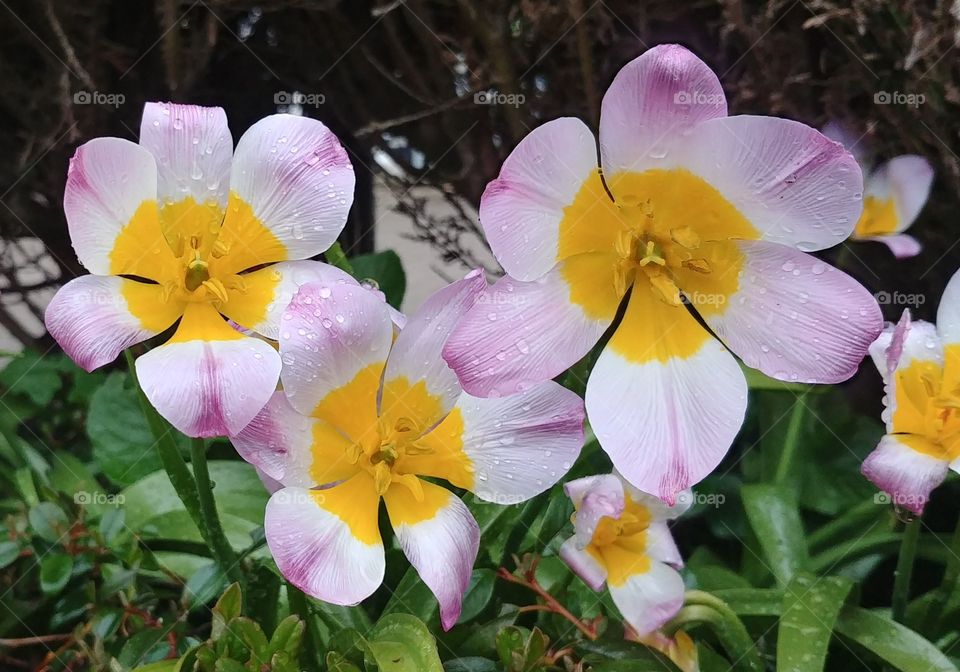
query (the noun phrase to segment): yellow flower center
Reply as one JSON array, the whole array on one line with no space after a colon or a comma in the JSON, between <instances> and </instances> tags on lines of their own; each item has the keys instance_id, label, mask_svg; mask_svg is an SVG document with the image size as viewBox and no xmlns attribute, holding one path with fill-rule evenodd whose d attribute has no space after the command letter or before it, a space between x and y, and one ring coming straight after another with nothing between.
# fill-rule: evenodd
<instances>
[{"instance_id":1,"label":"yellow flower center","mask_svg":"<svg viewBox=\"0 0 960 672\"><path fill-rule=\"evenodd\" d=\"M613 586L621 585L633 574L645 572L649 569L651 561L647 553L647 531L652 521L652 515L646 507L626 497L624 509L619 518L605 517L601 518L585 551L606 569L608 582Z\"/></svg>"},{"instance_id":2,"label":"yellow flower center","mask_svg":"<svg viewBox=\"0 0 960 672\"><path fill-rule=\"evenodd\" d=\"M423 491L421 482L414 472L405 468L404 457L434 453L432 449L417 443L425 428L419 426L415 420L407 417L401 417L392 421L380 417L377 429L366 434L363 439L354 443L348 448L347 457L351 463L359 465L373 477L378 495L383 496L394 482L409 489L417 501L423 501Z\"/></svg>"},{"instance_id":3,"label":"yellow flower center","mask_svg":"<svg viewBox=\"0 0 960 672\"><path fill-rule=\"evenodd\" d=\"M919 360L896 372L895 377L896 398L893 413L893 430L914 449L944 459L953 459L960 456L960 382L957 378L960 373L960 346L947 346L945 354L946 361L944 367L933 361Z\"/></svg>"},{"instance_id":4,"label":"yellow flower center","mask_svg":"<svg viewBox=\"0 0 960 672\"><path fill-rule=\"evenodd\" d=\"M898 220L893 199L881 199L871 196L865 196L863 203L863 212L855 227L855 237L869 237L890 235L895 233L898 225Z\"/></svg>"}]
</instances>

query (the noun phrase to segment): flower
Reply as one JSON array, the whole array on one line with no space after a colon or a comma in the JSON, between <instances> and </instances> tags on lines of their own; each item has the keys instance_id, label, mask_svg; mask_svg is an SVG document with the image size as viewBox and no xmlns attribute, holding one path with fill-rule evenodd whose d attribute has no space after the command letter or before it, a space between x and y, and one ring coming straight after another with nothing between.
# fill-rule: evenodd
<instances>
[{"instance_id":1,"label":"flower","mask_svg":"<svg viewBox=\"0 0 960 672\"><path fill-rule=\"evenodd\" d=\"M139 144L117 138L96 138L79 147L70 164L63 203L71 238L80 262L93 274L73 279L59 290L44 315L47 329L71 358L88 371L112 361L123 349L163 332L180 320L172 338L137 359L136 372L149 400L177 429L191 436L216 436L238 432L259 412L276 388L282 361L271 344L244 334L224 319L275 340L279 317L296 288L305 281L345 279L347 274L320 262L300 261L325 251L342 231L351 204L355 179L349 159L336 137L320 121L291 115L274 115L258 121L241 137L235 152L223 109L149 102L143 112Z\"/></svg>"},{"instance_id":2,"label":"flower","mask_svg":"<svg viewBox=\"0 0 960 672\"><path fill-rule=\"evenodd\" d=\"M487 285L482 273L476 271L432 295L408 321L393 343L393 329L384 303L350 284L309 283L302 286L285 313L279 341L283 360L282 387L250 425L233 439L238 453L284 487L273 494L266 508L265 538L280 570L291 583L316 598L342 605L357 604L376 590L384 577L385 559L378 523L379 501L383 499L401 548L439 601L442 626L448 630L458 618L479 545L479 527L464 503L447 489L425 478L444 480L487 501L513 505L550 488L575 461L583 441L583 401L575 394L550 380L506 399L485 399L466 396L439 354L452 328Z\"/></svg>"},{"instance_id":3,"label":"flower","mask_svg":"<svg viewBox=\"0 0 960 672\"><path fill-rule=\"evenodd\" d=\"M578 479L565 484L564 489L573 502L576 510L573 518L575 534L561 545L560 557L591 589L600 592L606 582L612 598L627 623L642 636L657 630L679 611L684 601L684 584L678 570L684 565L666 522L679 516L689 507L692 497L680 497L677 506L668 507L657 498L637 490L617 474L607 474Z\"/></svg>"},{"instance_id":4,"label":"flower","mask_svg":"<svg viewBox=\"0 0 960 672\"><path fill-rule=\"evenodd\" d=\"M871 170L871 160L865 151L854 151L860 139L847 128L834 122L822 129L825 135L843 144L854 154L866 176L864 188L864 208L851 237L855 240L869 240L885 243L897 258L907 258L919 254L922 246L913 236L903 233L913 224L928 198L934 176L933 167L926 158L916 155L903 155L895 157Z\"/></svg>"},{"instance_id":5,"label":"flower","mask_svg":"<svg viewBox=\"0 0 960 672\"><path fill-rule=\"evenodd\" d=\"M862 465L862 473L879 488L890 495L893 503L918 515L922 513L930 494L945 478L949 469L960 472L960 274L955 274L946 287L938 309L936 325L923 321L912 321L906 310L897 326L888 326L870 349L873 360L884 379L886 433Z\"/></svg>"},{"instance_id":6,"label":"flower","mask_svg":"<svg viewBox=\"0 0 960 672\"><path fill-rule=\"evenodd\" d=\"M492 286L452 334L443 353L468 393L484 397L511 392L559 374L590 352L611 325L616 325L586 384L586 409L593 429L617 470L637 488L668 500L712 471L728 450L744 419L747 385L737 361L721 342L748 365L781 380L836 383L851 376L883 326L876 300L852 278L804 252L832 246L848 236L861 209L861 173L851 154L807 125L784 119L727 115L724 94L715 73L686 49L668 44L650 49L620 71L603 98L599 133L601 169L596 166L597 147L586 124L572 117L552 120L527 135L504 162L499 177L488 185L480 203L480 221L494 253L508 274Z\"/></svg>"}]
</instances>

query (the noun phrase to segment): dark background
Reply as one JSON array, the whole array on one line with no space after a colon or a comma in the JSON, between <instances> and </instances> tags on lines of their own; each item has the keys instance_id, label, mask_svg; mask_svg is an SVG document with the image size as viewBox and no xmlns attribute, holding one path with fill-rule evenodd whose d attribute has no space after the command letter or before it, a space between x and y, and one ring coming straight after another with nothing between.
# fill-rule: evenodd
<instances>
[{"instance_id":1,"label":"dark background","mask_svg":"<svg viewBox=\"0 0 960 672\"><path fill-rule=\"evenodd\" d=\"M397 1L297 0L260 3L218 0L31 0L0 0L0 226L5 244L2 257L2 325L21 340L32 341L8 310L25 299L36 316L43 311L37 290L82 272L70 247L61 205L67 163L76 146L96 136L114 135L135 140L144 101L169 100L225 107L235 140L254 120L277 111L276 96L284 91L323 96L324 104L304 107L304 113L324 120L348 146L359 178L357 198L343 241L348 253L367 251L374 245L372 185L381 180L393 191L399 209L415 221L417 235L434 243L439 255L475 264L463 243L478 232L470 209L511 148L534 126L560 115L578 115L596 129L600 97L618 69L653 44L676 40L692 49L718 72L729 96L731 113L774 114L820 126L831 118L846 120L882 158L913 151L929 157L938 171L932 199L912 231L926 244L922 255L899 263L879 244L851 244L844 265L874 291L897 291L923 295L919 313L930 318L946 281L960 263L956 232L960 170L958 133L960 17L950 15L951 2L780 1L493 0ZM40 237L53 259L42 280L26 282L15 267L17 239ZM491 89L526 97L523 106L476 105L473 94ZM920 106L874 104L879 91L924 95ZM376 168L372 152L387 152L408 174L392 178ZM431 193L455 206L454 216L428 213L423 198ZM122 105L82 103L84 94L123 97ZM901 306L887 306L887 318L895 318Z\"/></svg>"}]
</instances>

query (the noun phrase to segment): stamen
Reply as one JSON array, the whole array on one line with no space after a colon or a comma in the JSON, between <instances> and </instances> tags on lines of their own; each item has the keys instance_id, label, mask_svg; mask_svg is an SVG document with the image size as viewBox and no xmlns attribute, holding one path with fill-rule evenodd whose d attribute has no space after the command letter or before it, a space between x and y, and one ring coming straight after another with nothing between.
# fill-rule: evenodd
<instances>
[{"instance_id":1,"label":"stamen","mask_svg":"<svg viewBox=\"0 0 960 672\"><path fill-rule=\"evenodd\" d=\"M682 302L680 291L676 284L665 274L650 274L649 278L652 286L659 295L662 300L669 304L676 306L680 306Z\"/></svg>"},{"instance_id":2,"label":"stamen","mask_svg":"<svg viewBox=\"0 0 960 672\"><path fill-rule=\"evenodd\" d=\"M226 288L221 280L217 279L211 279L203 282L202 285L205 288L219 300L223 303L227 302L229 297Z\"/></svg>"},{"instance_id":3,"label":"stamen","mask_svg":"<svg viewBox=\"0 0 960 672\"><path fill-rule=\"evenodd\" d=\"M663 258L658 250L654 241L647 241L645 249L644 256L639 261L639 266L644 267L651 263L661 266L666 265L666 260Z\"/></svg>"},{"instance_id":4,"label":"stamen","mask_svg":"<svg viewBox=\"0 0 960 672\"><path fill-rule=\"evenodd\" d=\"M352 464L357 464L359 461L363 453L363 448L359 443L355 443L347 448L346 455L348 461Z\"/></svg>"},{"instance_id":5,"label":"stamen","mask_svg":"<svg viewBox=\"0 0 960 672\"><path fill-rule=\"evenodd\" d=\"M702 258L698 258L696 259L690 259L682 261L682 266L699 273L708 274L712 270L707 260Z\"/></svg>"},{"instance_id":6,"label":"stamen","mask_svg":"<svg viewBox=\"0 0 960 672\"><path fill-rule=\"evenodd\" d=\"M378 495L383 496L388 490L392 480L391 468L385 463L382 462L375 465L373 475L375 486Z\"/></svg>"},{"instance_id":7,"label":"stamen","mask_svg":"<svg viewBox=\"0 0 960 672\"><path fill-rule=\"evenodd\" d=\"M219 239L217 239L214 243L211 251L211 255L215 258L220 258L228 254L230 249L230 245L226 243Z\"/></svg>"}]
</instances>

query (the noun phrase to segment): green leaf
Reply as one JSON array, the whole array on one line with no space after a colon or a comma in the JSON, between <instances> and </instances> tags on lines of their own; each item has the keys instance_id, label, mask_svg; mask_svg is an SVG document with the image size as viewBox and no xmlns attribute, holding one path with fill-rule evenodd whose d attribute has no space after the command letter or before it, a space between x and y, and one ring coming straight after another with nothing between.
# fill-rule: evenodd
<instances>
[{"instance_id":1,"label":"green leaf","mask_svg":"<svg viewBox=\"0 0 960 672\"><path fill-rule=\"evenodd\" d=\"M128 373L112 372L91 397L86 426L94 457L106 476L119 485L124 486L131 484L162 467L152 433L142 412L133 382Z\"/></svg>"},{"instance_id":2,"label":"green leaf","mask_svg":"<svg viewBox=\"0 0 960 672\"><path fill-rule=\"evenodd\" d=\"M747 517L761 547L766 563L779 585L787 585L793 576L808 564L808 554L803 527L795 501L784 488L766 484L744 485L741 491L742 498Z\"/></svg>"},{"instance_id":3,"label":"green leaf","mask_svg":"<svg viewBox=\"0 0 960 672\"><path fill-rule=\"evenodd\" d=\"M891 665L904 672L957 672L957 667L933 644L915 632L889 619L880 613L856 607L845 607L836 622L836 631L844 637L867 649Z\"/></svg>"},{"instance_id":4,"label":"green leaf","mask_svg":"<svg viewBox=\"0 0 960 672\"><path fill-rule=\"evenodd\" d=\"M828 648L836 620L852 587L852 582L842 577L816 577L806 574L798 574L785 589L777 640L777 670L796 672L818 672L824 668Z\"/></svg>"},{"instance_id":5,"label":"green leaf","mask_svg":"<svg viewBox=\"0 0 960 672\"><path fill-rule=\"evenodd\" d=\"M392 249L381 252L354 257L350 259L354 277L361 281L368 280L373 280L385 294L388 303L395 308L400 308L406 289L406 277L400 258Z\"/></svg>"},{"instance_id":6,"label":"green leaf","mask_svg":"<svg viewBox=\"0 0 960 672\"><path fill-rule=\"evenodd\" d=\"M192 574L184 586L183 593L183 599L189 609L193 610L202 607L214 599L225 587L228 582L216 563L209 563Z\"/></svg>"},{"instance_id":7,"label":"green leaf","mask_svg":"<svg viewBox=\"0 0 960 672\"><path fill-rule=\"evenodd\" d=\"M36 534L47 541L57 543L69 528L69 523L66 515L60 507L50 502L41 502L31 508L28 514L29 523Z\"/></svg>"},{"instance_id":8,"label":"green leaf","mask_svg":"<svg viewBox=\"0 0 960 672\"><path fill-rule=\"evenodd\" d=\"M73 557L62 553L49 553L42 558L40 565L40 586L43 593L49 595L56 594L63 590L71 576L74 564Z\"/></svg>"},{"instance_id":9,"label":"green leaf","mask_svg":"<svg viewBox=\"0 0 960 672\"><path fill-rule=\"evenodd\" d=\"M109 507L104 510L98 526L98 531L106 544L110 544L125 528L124 522L125 518L125 514L124 509Z\"/></svg>"},{"instance_id":10,"label":"green leaf","mask_svg":"<svg viewBox=\"0 0 960 672\"><path fill-rule=\"evenodd\" d=\"M178 660L162 660L143 666L135 668L132 672L174 672L178 663Z\"/></svg>"},{"instance_id":11,"label":"green leaf","mask_svg":"<svg viewBox=\"0 0 960 672\"><path fill-rule=\"evenodd\" d=\"M48 405L63 385L62 373L71 368L62 355L53 354L45 356L30 350L26 350L10 361L0 373L0 384L9 392L24 395L37 405L43 407Z\"/></svg>"},{"instance_id":12,"label":"green leaf","mask_svg":"<svg viewBox=\"0 0 960 672\"><path fill-rule=\"evenodd\" d=\"M226 623L240 616L242 609L242 591L239 583L233 583L225 590L215 605L212 611L213 616L212 635L214 639L218 638L226 626Z\"/></svg>"},{"instance_id":13,"label":"green leaf","mask_svg":"<svg viewBox=\"0 0 960 672\"><path fill-rule=\"evenodd\" d=\"M18 542L12 541L2 541L0 544L0 569L4 568L16 561L20 553L20 546Z\"/></svg>"},{"instance_id":14,"label":"green leaf","mask_svg":"<svg viewBox=\"0 0 960 672\"><path fill-rule=\"evenodd\" d=\"M437 649L436 641L423 622L412 616L405 614L391 614L380 620L369 633L367 639L370 653L382 672L443 672Z\"/></svg>"},{"instance_id":15,"label":"green leaf","mask_svg":"<svg viewBox=\"0 0 960 672\"><path fill-rule=\"evenodd\" d=\"M463 657L446 661L443 666L445 672L497 672L497 664L492 660L480 657ZM662 672L661 669L656 672Z\"/></svg>"}]
</instances>

